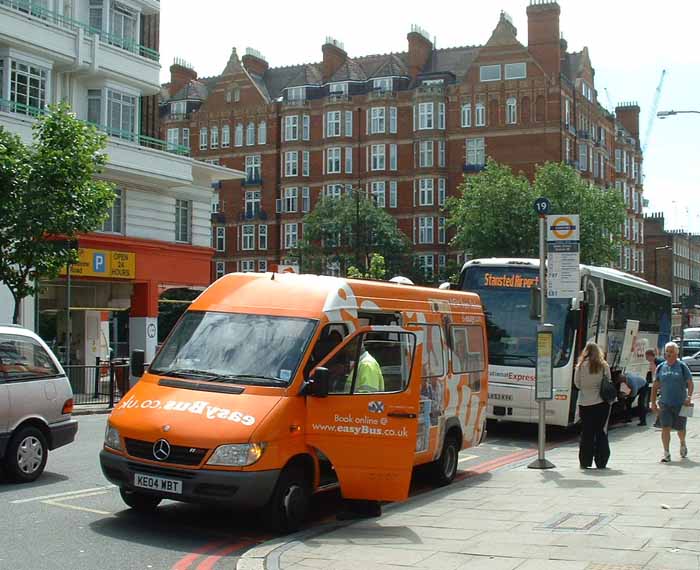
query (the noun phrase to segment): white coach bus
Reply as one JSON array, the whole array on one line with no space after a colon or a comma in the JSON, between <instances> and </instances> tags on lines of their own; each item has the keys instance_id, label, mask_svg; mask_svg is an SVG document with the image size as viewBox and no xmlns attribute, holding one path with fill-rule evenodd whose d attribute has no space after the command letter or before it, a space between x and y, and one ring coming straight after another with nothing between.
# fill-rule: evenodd
<instances>
[{"instance_id":1,"label":"white coach bus","mask_svg":"<svg viewBox=\"0 0 700 570\"><path fill-rule=\"evenodd\" d=\"M572 383L576 359L588 340L596 340L604 349L613 372L623 369L645 375L648 367L643 355L648 348L661 349L670 338L671 326L671 295L669 291L652 285L644 280L614 269L581 265L580 292L576 298L547 300L546 322L554 324L553 399L547 403L547 425L569 426L577 420L577 391ZM531 310L532 288L539 285L539 259L502 259L492 258L467 261L462 269L457 289L479 293L486 316L489 354L489 388L487 417L494 420L537 423L538 409L535 399L536 333L538 323ZM636 332L623 354L625 335L630 323Z\"/></svg>"}]
</instances>

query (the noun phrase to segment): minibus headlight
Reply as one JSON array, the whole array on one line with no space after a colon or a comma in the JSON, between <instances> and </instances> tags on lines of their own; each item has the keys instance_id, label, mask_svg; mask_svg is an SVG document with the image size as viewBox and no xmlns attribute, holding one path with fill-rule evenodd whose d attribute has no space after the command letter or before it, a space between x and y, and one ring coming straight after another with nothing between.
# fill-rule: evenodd
<instances>
[{"instance_id":1,"label":"minibus headlight","mask_svg":"<svg viewBox=\"0 0 700 570\"><path fill-rule=\"evenodd\" d=\"M104 440L105 447L112 449L122 451L121 439L118 430L107 423Z\"/></svg>"},{"instance_id":2,"label":"minibus headlight","mask_svg":"<svg viewBox=\"0 0 700 570\"><path fill-rule=\"evenodd\" d=\"M248 466L253 464L259 460L263 453L265 447L265 443L254 443L252 444L228 444L219 446L214 452L207 463L208 465L229 466Z\"/></svg>"}]
</instances>

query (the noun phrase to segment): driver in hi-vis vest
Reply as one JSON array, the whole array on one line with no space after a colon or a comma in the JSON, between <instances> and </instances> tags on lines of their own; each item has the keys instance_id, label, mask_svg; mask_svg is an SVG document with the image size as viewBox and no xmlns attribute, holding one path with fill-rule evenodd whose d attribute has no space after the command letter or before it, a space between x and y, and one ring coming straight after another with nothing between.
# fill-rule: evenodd
<instances>
[{"instance_id":1,"label":"driver in hi-vis vest","mask_svg":"<svg viewBox=\"0 0 700 570\"><path fill-rule=\"evenodd\" d=\"M355 383L355 393L381 392L385 389L384 384L384 380L381 368L376 359L368 352L363 344L360 357L357 366L357 377ZM349 393L351 388L354 370L347 375L345 386L345 392Z\"/></svg>"}]
</instances>

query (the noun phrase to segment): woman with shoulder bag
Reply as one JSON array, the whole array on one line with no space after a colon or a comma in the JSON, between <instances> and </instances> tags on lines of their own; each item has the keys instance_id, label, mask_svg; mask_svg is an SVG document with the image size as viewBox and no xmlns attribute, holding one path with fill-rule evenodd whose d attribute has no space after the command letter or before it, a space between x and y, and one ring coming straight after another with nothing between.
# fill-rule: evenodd
<instances>
[{"instance_id":1,"label":"woman with shoulder bag","mask_svg":"<svg viewBox=\"0 0 700 570\"><path fill-rule=\"evenodd\" d=\"M579 460L581 469L590 468L594 460L597 468L601 469L605 468L610 456L610 451L607 433L607 426L612 404L601 397L601 383L604 391L608 384L603 382L604 377L610 383L610 368L604 358L601 348L594 342L588 342L581 354L578 361L574 376L574 384L579 390L578 400L579 410L582 426L579 449Z\"/></svg>"}]
</instances>

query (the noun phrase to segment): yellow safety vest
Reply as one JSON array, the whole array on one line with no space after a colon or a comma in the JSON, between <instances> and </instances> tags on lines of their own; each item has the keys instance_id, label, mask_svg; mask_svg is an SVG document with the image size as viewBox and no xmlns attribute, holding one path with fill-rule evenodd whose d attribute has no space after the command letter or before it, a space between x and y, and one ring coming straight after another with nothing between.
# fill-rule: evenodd
<instances>
[{"instance_id":1,"label":"yellow safety vest","mask_svg":"<svg viewBox=\"0 0 700 570\"><path fill-rule=\"evenodd\" d=\"M355 385L355 393L381 392L384 391L384 380L380 365L372 355L365 350L361 355L357 367L357 377ZM345 392L349 394L352 382L353 372L352 370L346 379Z\"/></svg>"}]
</instances>

